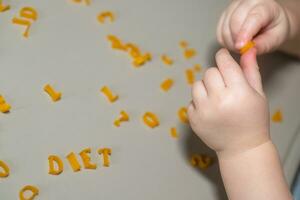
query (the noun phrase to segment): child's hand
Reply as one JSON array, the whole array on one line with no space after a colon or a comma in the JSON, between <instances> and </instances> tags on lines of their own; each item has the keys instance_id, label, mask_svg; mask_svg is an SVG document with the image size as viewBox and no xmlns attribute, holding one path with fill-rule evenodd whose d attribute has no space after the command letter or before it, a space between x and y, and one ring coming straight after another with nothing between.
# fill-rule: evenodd
<instances>
[{"instance_id":1,"label":"child's hand","mask_svg":"<svg viewBox=\"0 0 300 200\"><path fill-rule=\"evenodd\" d=\"M192 90L193 100L188 109L188 114L191 126L197 135L211 148L219 154L226 154L239 153L255 147L264 143L270 140L269 133L269 114L267 101L263 91L260 75L256 60L256 49L251 49L241 58L242 68L236 63L227 50L223 49L217 53L216 58L218 68L209 68L204 75L203 80L195 83Z\"/></svg>"},{"instance_id":2,"label":"child's hand","mask_svg":"<svg viewBox=\"0 0 300 200\"><path fill-rule=\"evenodd\" d=\"M281 46L283 43L291 37L291 22L288 11L274 0L234 0L231 4L224 12L222 15L218 25L217 34L218 41L225 47L234 51L237 51L243 47L249 41L253 40L256 44L257 53L260 54L266 53L274 50Z\"/></svg>"}]
</instances>

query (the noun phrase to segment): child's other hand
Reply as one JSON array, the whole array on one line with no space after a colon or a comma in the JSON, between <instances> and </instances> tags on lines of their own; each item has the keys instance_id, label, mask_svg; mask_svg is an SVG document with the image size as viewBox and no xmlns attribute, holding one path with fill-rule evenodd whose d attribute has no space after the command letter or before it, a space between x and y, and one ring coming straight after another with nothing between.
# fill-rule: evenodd
<instances>
[{"instance_id":1,"label":"child's other hand","mask_svg":"<svg viewBox=\"0 0 300 200\"><path fill-rule=\"evenodd\" d=\"M266 53L274 50L281 46L291 35L291 26L289 16L285 8L274 0L234 0L230 5L223 13L219 22L217 30L217 37L220 44L229 49L237 52L240 49L249 41L253 40L256 44L257 53L260 54Z\"/></svg>"},{"instance_id":2,"label":"child's other hand","mask_svg":"<svg viewBox=\"0 0 300 200\"><path fill-rule=\"evenodd\" d=\"M242 56L241 61L242 68L236 63L227 50L223 49L217 53L216 58L218 68L209 68L204 75L203 80L195 83L192 90L193 100L188 109L188 114L191 126L197 135L211 148L219 154L226 154L239 153L258 146L270 140L269 133L269 119L268 104L262 88L261 78L256 60L256 50L252 49Z\"/></svg>"}]
</instances>

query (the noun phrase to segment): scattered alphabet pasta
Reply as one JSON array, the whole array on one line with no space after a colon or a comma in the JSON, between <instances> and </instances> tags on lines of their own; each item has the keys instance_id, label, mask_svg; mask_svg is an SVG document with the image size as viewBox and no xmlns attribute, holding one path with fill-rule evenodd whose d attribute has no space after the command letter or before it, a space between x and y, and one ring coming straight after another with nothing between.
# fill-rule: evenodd
<instances>
[{"instance_id":1,"label":"scattered alphabet pasta","mask_svg":"<svg viewBox=\"0 0 300 200\"><path fill-rule=\"evenodd\" d=\"M9 176L10 170L8 166L5 162L0 160L0 178L5 178Z\"/></svg>"},{"instance_id":2,"label":"scattered alphabet pasta","mask_svg":"<svg viewBox=\"0 0 300 200\"><path fill-rule=\"evenodd\" d=\"M189 122L187 115L187 108L185 107L183 107L179 109L178 112L178 116L180 121L184 123L188 124Z\"/></svg>"},{"instance_id":3,"label":"scattered alphabet pasta","mask_svg":"<svg viewBox=\"0 0 300 200\"><path fill-rule=\"evenodd\" d=\"M183 40L179 42L179 46L183 49L186 49L188 46L189 45L187 41Z\"/></svg>"},{"instance_id":4,"label":"scattered alphabet pasta","mask_svg":"<svg viewBox=\"0 0 300 200\"><path fill-rule=\"evenodd\" d=\"M82 167L79 161L79 156L83 164L83 168L89 170L93 170L97 169L97 164L92 162L90 154L91 154L91 148L84 148L78 155L74 152L70 152L66 157L67 160L73 172L77 172L81 171ZM49 167L48 174L53 175L60 175L64 170L64 165L63 161L59 156L55 155L50 155L48 158ZM103 166L108 167L110 166L110 158L112 151L110 148L99 148L97 152L100 156L101 154L103 158Z\"/></svg>"},{"instance_id":5,"label":"scattered alphabet pasta","mask_svg":"<svg viewBox=\"0 0 300 200\"><path fill-rule=\"evenodd\" d=\"M160 86L162 90L166 92L170 90L174 83L175 82L171 79L169 78L165 80L161 83L161 85Z\"/></svg>"},{"instance_id":6,"label":"scattered alphabet pasta","mask_svg":"<svg viewBox=\"0 0 300 200\"><path fill-rule=\"evenodd\" d=\"M33 21L36 21L38 18L38 14L36 10L34 8L30 7L23 7L20 11L19 13L20 17L15 17L12 19L12 23L15 24L19 25L24 26L26 27L25 32L23 34L24 37L27 38L29 37L29 30Z\"/></svg>"},{"instance_id":7,"label":"scattered alphabet pasta","mask_svg":"<svg viewBox=\"0 0 300 200\"><path fill-rule=\"evenodd\" d=\"M272 119L272 121L276 123L281 123L283 120L283 115L281 111L282 110L278 110L273 114Z\"/></svg>"},{"instance_id":8,"label":"scattered alphabet pasta","mask_svg":"<svg viewBox=\"0 0 300 200\"><path fill-rule=\"evenodd\" d=\"M195 81L195 75L193 69L187 69L185 72L187 82L189 85L193 85L193 84Z\"/></svg>"},{"instance_id":9,"label":"scattered alphabet pasta","mask_svg":"<svg viewBox=\"0 0 300 200\"><path fill-rule=\"evenodd\" d=\"M80 173L86 170L95 170L100 167L97 163L92 161L91 152L91 148L86 148L77 153L71 152L64 157L53 155L48 155L48 174L54 176L60 176L66 169L66 164L69 166L72 173ZM115 35L107 35L107 39L110 43L112 49L126 53L130 57L132 66L139 68L152 60L152 54L146 51L142 51L138 45L130 42L124 42ZM11 22L24 28L23 36L28 39L31 25L39 19L39 14L35 8L31 7L22 7L19 12L19 15L12 18ZM203 170L208 169L214 162L213 157L202 154L194 154L190 160L190 164L195 167L199 168ZM31 185L26 185L19 191L19 200L34 200L39 194L39 188ZM111 162L112 148L104 147L96 150L97 157L101 157L102 167L111 167ZM160 126L159 116L152 112L145 112L142 117L143 122L147 127L154 128ZM195 81L195 75L203 70L201 64L196 64L192 67L185 70L185 78L188 85L192 85ZM183 53L184 58L187 60L191 59L197 55L196 49L189 47L188 41L182 40L178 43ZM116 19L116 15L111 11L103 11L97 15L97 19L100 24L104 24L108 22L113 23ZM49 96L54 103L62 99L62 93L55 90L50 84L46 84L43 89ZM110 103L114 103L119 99L119 95L114 92L107 86L103 86L100 91ZM122 124L130 121L131 117L126 111L121 110L120 114L116 117L113 123L115 127L120 127ZM171 77L161 81L160 88L163 92L168 92L173 86L175 81ZM0 179L10 177L10 168L4 161L0 160ZM181 107L177 112L177 116L180 122L187 124L189 123L186 107ZM0 95L0 111L7 114L11 109L11 105L7 103L4 97ZM164 65L171 66L174 64L174 59L163 53L160 58ZM272 122L279 123L283 121L283 113L278 109L272 117ZM240 49L240 54L244 54L251 49L255 47L255 43L250 40L244 47ZM176 127L171 127L168 132L172 138L178 139L179 135ZM0 0L0 13L10 10L10 5L5 4ZM69 0L78 4L83 3L87 5L91 5L91 0ZM172 70L172 67L167 70Z\"/></svg>"},{"instance_id":10,"label":"scattered alphabet pasta","mask_svg":"<svg viewBox=\"0 0 300 200\"><path fill-rule=\"evenodd\" d=\"M59 157L54 155L50 155L48 158L49 166L49 172L47 172L51 175L58 175L62 173L64 169L64 166L62 161ZM58 167L55 167L55 163L56 165Z\"/></svg>"},{"instance_id":11,"label":"scattered alphabet pasta","mask_svg":"<svg viewBox=\"0 0 300 200\"><path fill-rule=\"evenodd\" d=\"M191 48L189 48L189 46L188 42L187 42L183 40L179 42L179 46L183 49L183 54L186 59L190 59L194 57L195 55L196 57L197 51L195 49Z\"/></svg>"},{"instance_id":12,"label":"scattered alphabet pasta","mask_svg":"<svg viewBox=\"0 0 300 200\"><path fill-rule=\"evenodd\" d=\"M195 57L197 53L195 49L189 48L191 49L186 49L184 52L184 56L186 59L190 59L194 57L194 55Z\"/></svg>"},{"instance_id":13,"label":"scattered alphabet pasta","mask_svg":"<svg viewBox=\"0 0 300 200\"><path fill-rule=\"evenodd\" d=\"M19 193L19 199L22 200L31 200L35 199L35 197L39 195L39 189L37 187L30 185L26 185L28 186L23 187ZM29 193L31 194L28 194Z\"/></svg>"},{"instance_id":14,"label":"scattered alphabet pasta","mask_svg":"<svg viewBox=\"0 0 300 200\"><path fill-rule=\"evenodd\" d=\"M98 16L97 18L100 23L103 24L105 23L106 19L108 19L111 21L109 22L114 22L115 20L115 16L113 12L109 11L103 11L105 12L101 12Z\"/></svg>"},{"instance_id":15,"label":"scattered alphabet pasta","mask_svg":"<svg viewBox=\"0 0 300 200\"><path fill-rule=\"evenodd\" d=\"M8 113L10 111L11 107L7 102L6 104L6 101L4 97L0 95L0 111L3 113Z\"/></svg>"},{"instance_id":16,"label":"scattered alphabet pasta","mask_svg":"<svg viewBox=\"0 0 300 200\"><path fill-rule=\"evenodd\" d=\"M161 58L162 62L166 65L170 65L168 66L173 65L174 62L173 59L172 59L168 56L164 54L161 56Z\"/></svg>"},{"instance_id":17,"label":"scattered alphabet pasta","mask_svg":"<svg viewBox=\"0 0 300 200\"><path fill-rule=\"evenodd\" d=\"M112 103L118 100L119 98L119 96L118 95L114 95L113 93L108 86L103 86L105 87L102 87L101 91L106 97L109 101L110 102Z\"/></svg>"},{"instance_id":18,"label":"scattered alphabet pasta","mask_svg":"<svg viewBox=\"0 0 300 200\"><path fill-rule=\"evenodd\" d=\"M84 2L86 5L90 5L91 4L91 0L71 0L75 3L80 3Z\"/></svg>"},{"instance_id":19,"label":"scattered alphabet pasta","mask_svg":"<svg viewBox=\"0 0 300 200\"><path fill-rule=\"evenodd\" d=\"M146 125L151 128L154 128L160 125L159 119L158 118L154 113L150 112L146 112L143 116L143 120L145 124Z\"/></svg>"},{"instance_id":20,"label":"scattered alphabet pasta","mask_svg":"<svg viewBox=\"0 0 300 200\"><path fill-rule=\"evenodd\" d=\"M120 127L122 122L128 122L129 120L129 116L127 112L123 110L120 112L120 116L114 121L114 125L117 127Z\"/></svg>"},{"instance_id":21,"label":"scattered alphabet pasta","mask_svg":"<svg viewBox=\"0 0 300 200\"><path fill-rule=\"evenodd\" d=\"M202 66L199 64L195 64L193 68L195 72L201 72L202 70Z\"/></svg>"},{"instance_id":22,"label":"scattered alphabet pasta","mask_svg":"<svg viewBox=\"0 0 300 200\"><path fill-rule=\"evenodd\" d=\"M51 85L48 84L44 86L44 90L51 98L53 102L59 101L61 98L62 94L61 92L57 92Z\"/></svg>"},{"instance_id":23,"label":"scattered alphabet pasta","mask_svg":"<svg viewBox=\"0 0 300 200\"><path fill-rule=\"evenodd\" d=\"M103 148L98 150L98 154L103 156L103 165L104 167L108 167L110 166L110 162L109 157L111 155L112 151L110 148Z\"/></svg>"},{"instance_id":24,"label":"scattered alphabet pasta","mask_svg":"<svg viewBox=\"0 0 300 200\"><path fill-rule=\"evenodd\" d=\"M170 128L170 133L171 137L176 138L177 140L178 136L177 129L175 127L171 127L173 128Z\"/></svg>"},{"instance_id":25,"label":"scattered alphabet pasta","mask_svg":"<svg viewBox=\"0 0 300 200\"><path fill-rule=\"evenodd\" d=\"M201 154L202 155L195 154L194 156L193 154L190 161L192 166L197 167L198 167L203 170L204 170L210 167L213 163L213 158L209 156Z\"/></svg>"},{"instance_id":26,"label":"scattered alphabet pasta","mask_svg":"<svg viewBox=\"0 0 300 200\"><path fill-rule=\"evenodd\" d=\"M91 158L89 154L91 153L91 149L89 148L82 150L79 154L83 162L85 170L86 169L96 169L97 167L97 165L91 162Z\"/></svg>"},{"instance_id":27,"label":"scattered alphabet pasta","mask_svg":"<svg viewBox=\"0 0 300 200\"><path fill-rule=\"evenodd\" d=\"M128 53L129 55L132 59L132 65L137 68L152 60L152 55L149 53L141 53L141 52L138 46L132 43L123 43L120 39L113 35L108 35L107 38L111 43L111 47L114 49L123 51Z\"/></svg>"},{"instance_id":28,"label":"scattered alphabet pasta","mask_svg":"<svg viewBox=\"0 0 300 200\"><path fill-rule=\"evenodd\" d=\"M3 12L4 12L10 9L10 6L8 5L3 4L2 0L0 0L0 13Z\"/></svg>"}]
</instances>

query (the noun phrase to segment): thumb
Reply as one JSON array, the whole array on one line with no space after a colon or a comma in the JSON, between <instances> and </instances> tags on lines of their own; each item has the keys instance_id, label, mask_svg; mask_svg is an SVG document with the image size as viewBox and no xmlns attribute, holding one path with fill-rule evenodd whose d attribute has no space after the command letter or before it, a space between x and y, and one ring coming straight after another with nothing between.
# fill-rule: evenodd
<instances>
[{"instance_id":1,"label":"thumb","mask_svg":"<svg viewBox=\"0 0 300 200\"><path fill-rule=\"evenodd\" d=\"M246 79L250 86L257 91L260 95L264 96L263 88L262 83L261 76L259 71L259 67L257 63L256 53L257 49L253 48L248 51L248 52L241 56L241 61L240 59L242 69Z\"/></svg>"}]
</instances>

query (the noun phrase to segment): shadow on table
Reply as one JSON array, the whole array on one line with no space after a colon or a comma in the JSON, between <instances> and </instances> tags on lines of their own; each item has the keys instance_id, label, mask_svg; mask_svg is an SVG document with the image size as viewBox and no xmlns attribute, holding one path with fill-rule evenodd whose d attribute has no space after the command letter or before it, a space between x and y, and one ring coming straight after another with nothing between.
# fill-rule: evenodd
<instances>
[{"instance_id":1,"label":"shadow on table","mask_svg":"<svg viewBox=\"0 0 300 200\"><path fill-rule=\"evenodd\" d=\"M218 164L217 158L214 152L205 145L193 132L190 128L186 128L184 132L184 135L180 145L181 145L183 155L187 163L188 164L189 164L191 156L194 154L205 154L213 157L214 161L213 165L207 169L206 170L202 170L198 168L191 166L191 170L196 170L199 174L199 176L201 176L208 180L209 182L213 183L215 192L214 191L216 200L223 200L227 199L225 191L220 174Z\"/></svg>"},{"instance_id":2,"label":"shadow on table","mask_svg":"<svg viewBox=\"0 0 300 200\"><path fill-rule=\"evenodd\" d=\"M197 170L200 176L202 176L215 185L215 198L218 200L222 200L227 199L226 193L222 181L219 169L217 158L214 152L205 145L193 132L189 127L185 131L185 135L182 141L181 148L186 161L189 162L192 155L195 154L205 154L210 155L214 157L214 165L208 169L203 171L197 168L193 168L191 165L192 170ZM268 55L260 56L258 60L260 68L261 73L263 78L264 88L272 87L271 82L272 76L281 71L287 67L290 62L296 62L294 58L280 52L276 52ZM216 66L215 61L215 54L220 48L218 44L213 44L209 50L211 54L208 56L209 62L209 66ZM239 62L239 55L233 54L234 58Z\"/></svg>"}]
</instances>

